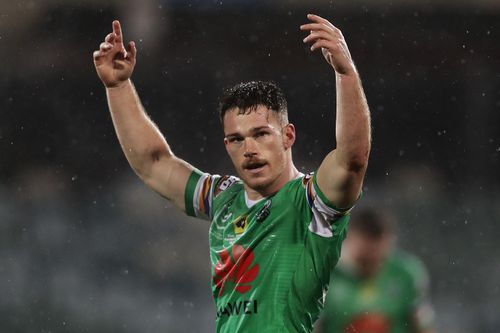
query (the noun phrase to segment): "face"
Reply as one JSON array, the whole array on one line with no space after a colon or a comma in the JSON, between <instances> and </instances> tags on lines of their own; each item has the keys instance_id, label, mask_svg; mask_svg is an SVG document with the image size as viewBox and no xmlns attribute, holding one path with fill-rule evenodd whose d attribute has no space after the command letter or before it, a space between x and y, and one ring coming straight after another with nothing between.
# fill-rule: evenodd
<instances>
[{"instance_id":1,"label":"face","mask_svg":"<svg viewBox=\"0 0 500 333\"><path fill-rule=\"evenodd\" d=\"M345 248L346 254L354 265L360 274L365 277L370 277L376 275L390 251L393 241L393 236L388 234L383 235L379 237L373 237L362 233L356 230L350 230L345 241Z\"/></svg>"},{"instance_id":2,"label":"face","mask_svg":"<svg viewBox=\"0 0 500 333\"><path fill-rule=\"evenodd\" d=\"M239 176L249 188L265 195L273 193L279 189L286 181L286 171L291 163L291 156L290 149L295 139L295 131L293 125L281 123L277 114L263 106L259 106L254 110L240 114L237 108L228 110L224 116L225 147Z\"/></svg>"}]
</instances>

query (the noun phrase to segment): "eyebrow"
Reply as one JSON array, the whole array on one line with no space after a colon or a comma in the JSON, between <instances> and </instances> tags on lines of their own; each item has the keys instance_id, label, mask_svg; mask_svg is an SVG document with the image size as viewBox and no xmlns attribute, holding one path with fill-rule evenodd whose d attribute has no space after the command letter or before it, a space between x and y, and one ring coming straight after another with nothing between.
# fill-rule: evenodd
<instances>
[{"instance_id":1,"label":"eyebrow","mask_svg":"<svg viewBox=\"0 0 500 333\"><path fill-rule=\"evenodd\" d=\"M266 129L268 130L272 130L273 128L269 125L265 126L261 126L253 128L250 131L252 134L259 131ZM239 136L243 136L238 132L234 132L236 133L232 133L225 135L226 138L230 137Z\"/></svg>"}]
</instances>

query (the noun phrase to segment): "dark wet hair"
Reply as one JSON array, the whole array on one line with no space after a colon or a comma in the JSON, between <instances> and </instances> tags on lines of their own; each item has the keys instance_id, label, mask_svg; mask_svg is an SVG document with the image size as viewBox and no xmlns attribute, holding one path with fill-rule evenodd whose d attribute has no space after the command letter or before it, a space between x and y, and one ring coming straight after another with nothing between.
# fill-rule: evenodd
<instances>
[{"instance_id":1,"label":"dark wet hair","mask_svg":"<svg viewBox=\"0 0 500 333\"><path fill-rule=\"evenodd\" d=\"M225 90L220 100L219 107L219 115L222 125L223 123L224 115L229 110L235 108L239 109L240 114L244 114L254 110L257 106L262 105L275 112L276 112L280 120L287 120L287 103L282 90L273 82L267 81L251 81L238 84Z\"/></svg>"},{"instance_id":2,"label":"dark wet hair","mask_svg":"<svg viewBox=\"0 0 500 333\"><path fill-rule=\"evenodd\" d=\"M365 208L358 211L354 210L349 223L349 229L353 231L359 232L365 236L372 238L380 238L385 235L389 235L394 233L395 229L395 222L393 218L390 214L381 212L381 211L370 208Z\"/></svg>"}]
</instances>

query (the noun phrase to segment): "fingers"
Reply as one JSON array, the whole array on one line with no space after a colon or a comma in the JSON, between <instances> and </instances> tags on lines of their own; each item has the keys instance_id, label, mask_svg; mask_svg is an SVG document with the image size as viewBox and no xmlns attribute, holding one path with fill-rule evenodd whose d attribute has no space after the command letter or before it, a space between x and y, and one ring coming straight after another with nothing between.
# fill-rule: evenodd
<instances>
[{"instance_id":1,"label":"fingers","mask_svg":"<svg viewBox=\"0 0 500 333\"><path fill-rule=\"evenodd\" d=\"M105 37L105 41L112 44L114 43L116 36L117 35L113 32L111 33L110 33Z\"/></svg>"},{"instance_id":2,"label":"fingers","mask_svg":"<svg viewBox=\"0 0 500 333\"><path fill-rule=\"evenodd\" d=\"M115 20L112 22L113 32L115 36L114 39L116 44L119 44L120 49L121 48L120 52L122 53L124 58L128 57L127 56L127 53L123 44L123 38L121 26L119 21L117 20Z\"/></svg>"},{"instance_id":3,"label":"fingers","mask_svg":"<svg viewBox=\"0 0 500 333\"><path fill-rule=\"evenodd\" d=\"M333 27L333 25L327 20L317 15L313 14L308 14L307 17L310 20L317 23L322 23Z\"/></svg>"},{"instance_id":4,"label":"fingers","mask_svg":"<svg viewBox=\"0 0 500 333\"><path fill-rule=\"evenodd\" d=\"M93 57L95 62L99 62L102 57L106 56L113 47L114 46L110 43L108 42L104 42L100 44L100 46L99 50L93 52Z\"/></svg>"},{"instance_id":5,"label":"fingers","mask_svg":"<svg viewBox=\"0 0 500 333\"><path fill-rule=\"evenodd\" d=\"M123 39L121 27L119 22L120 21L116 20L112 22L113 32L109 33L105 38L104 42L100 44L99 50L93 52L93 56L95 63L100 62L103 57L110 55L116 61L123 59L131 60L135 61L137 50L134 42L129 42L126 50L123 44Z\"/></svg>"},{"instance_id":6,"label":"fingers","mask_svg":"<svg viewBox=\"0 0 500 333\"><path fill-rule=\"evenodd\" d=\"M310 31L309 35L303 39L304 43L312 42L316 42L318 39L322 39L332 41L335 39L343 38L341 31L330 23L330 22L316 15L308 14L307 17L314 23L308 23L300 26L300 29L306 31ZM312 51L315 47L311 47Z\"/></svg>"},{"instance_id":7,"label":"fingers","mask_svg":"<svg viewBox=\"0 0 500 333\"><path fill-rule=\"evenodd\" d=\"M93 58L96 63L99 62L102 56L100 51L98 50L97 50L93 52Z\"/></svg>"},{"instance_id":8,"label":"fingers","mask_svg":"<svg viewBox=\"0 0 500 333\"><path fill-rule=\"evenodd\" d=\"M300 28L302 30L310 30L310 31L323 29L327 27L323 24L319 23L309 23L307 24L301 25Z\"/></svg>"},{"instance_id":9,"label":"fingers","mask_svg":"<svg viewBox=\"0 0 500 333\"><path fill-rule=\"evenodd\" d=\"M310 34L303 39L303 42L306 43L312 42L311 50L313 51L320 47L325 47L325 42L330 43L343 39L342 32L327 20L319 16L312 14L308 14L307 18L312 21L312 23L308 23L300 26L300 29L306 31L310 31Z\"/></svg>"},{"instance_id":10,"label":"fingers","mask_svg":"<svg viewBox=\"0 0 500 333\"><path fill-rule=\"evenodd\" d=\"M304 44L305 43L313 41L315 41L318 39L323 39L333 41L335 38L332 34L327 32L321 31L314 31L316 32L311 32L308 36L303 39Z\"/></svg>"},{"instance_id":11,"label":"fingers","mask_svg":"<svg viewBox=\"0 0 500 333\"><path fill-rule=\"evenodd\" d=\"M112 49L113 46L114 45L108 42L104 42L100 44L100 49L102 52L106 52Z\"/></svg>"},{"instance_id":12,"label":"fingers","mask_svg":"<svg viewBox=\"0 0 500 333\"><path fill-rule=\"evenodd\" d=\"M322 48L328 49L328 50L332 49L332 44L327 41L322 39L318 39L311 47L311 51L314 51L315 49Z\"/></svg>"},{"instance_id":13,"label":"fingers","mask_svg":"<svg viewBox=\"0 0 500 333\"><path fill-rule=\"evenodd\" d=\"M304 43L312 43L311 51L315 51L317 49L321 49L325 60L334 68L336 72L340 74L355 73L355 67L342 32L327 20L319 16L312 14L308 14L307 17L311 22L300 26L300 29L304 31L309 31L309 35L303 39Z\"/></svg>"},{"instance_id":14,"label":"fingers","mask_svg":"<svg viewBox=\"0 0 500 333\"><path fill-rule=\"evenodd\" d=\"M115 39L117 43L123 43L122 32L120 23L117 19L112 22L113 32L115 35L116 36Z\"/></svg>"},{"instance_id":15,"label":"fingers","mask_svg":"<svg viewBox=\"0 0 500 333\"><path fill-rule=\"evenodd\" d=\"M341 31L339 29L334 26L330 24L318 23L309 23L307 24L301 25L300 28L302 30L316 31L317 30L329 31L337 33L339 33L340 35Z\"/></svg>"},{"instance_id":16,"label":"fingers","mask_svg":"<svg viewBox=\"0 0 500 333\"><path fill-rule=\"evenodd\" d=\"M131 61L135 61L136 57L137 51L136 47L135 42L132 41L128 43L127 50L127 59Z\"/></svg>"}]
</instances>

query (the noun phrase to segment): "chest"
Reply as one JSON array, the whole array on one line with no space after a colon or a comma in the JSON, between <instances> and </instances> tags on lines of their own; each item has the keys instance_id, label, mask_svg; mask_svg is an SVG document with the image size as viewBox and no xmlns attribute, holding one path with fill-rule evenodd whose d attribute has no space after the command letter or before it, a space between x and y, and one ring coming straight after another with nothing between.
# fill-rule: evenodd
<instances>
[{"instance_id":1,"label":"chest","mask_svg":"<svg viewBox=\"0 0 500 333\"><path fill-rule=\"evenodd\" d=\"M214 214L210 230L210 243L211 251L218 252L231 247L236 244L246 247L258 248L262 251L268 251L279 246L298 244L302 242L307 228L307 221L311 214L307 212L303 212L282 194L261 200L250 207L246 204L244 196L240 193L221 205Z\"/></svg>"},{"instance_id":2,"label":"chest","mask_svg":"<svg viewBox=\"0 0 500 333\"><path fill-rule=\"evenodd\" d=\"M212 220L210 232L210 253L213 277L213 291L218 303L237 302L242 296L254 300L270 286L275 286L275 282L287 276L289 282L295 262L303 249L303 241L306 230L294 205L278 196L265 199L250 207L245 203L245 199L237 196L217 209ZM281 283L279 288L283 289L286 284Z\"/></svg>"}]
</instances>

